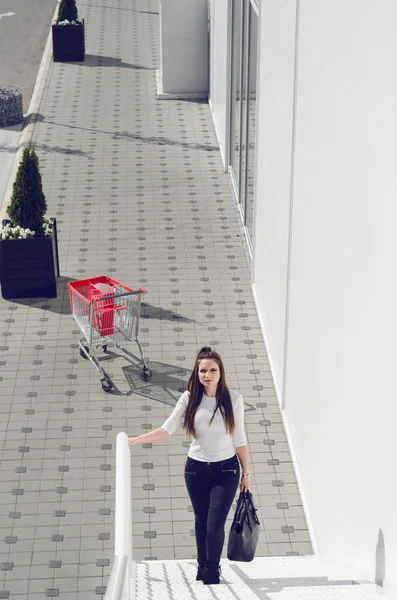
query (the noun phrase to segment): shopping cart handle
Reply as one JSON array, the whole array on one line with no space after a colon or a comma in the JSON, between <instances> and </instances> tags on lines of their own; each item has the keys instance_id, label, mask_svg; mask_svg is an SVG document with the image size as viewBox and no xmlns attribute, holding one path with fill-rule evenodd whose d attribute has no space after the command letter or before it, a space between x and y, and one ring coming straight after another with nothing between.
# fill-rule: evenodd
<instances>
[{"instance_id":1,"label":"shopping cart handle","mask_svg":"<svg viewBox=\"0 0 397 600\"><path fill-rule=\"evenodd\" d=\"M131 295L135 295L143 293L146 293L146 289L142 288L140 288L136 290L119 293L117 293L109 295L101 295L99 299L101 301L105 300L109 300L122 297ZM91 301L95 300L95 298L94 297Z\"/></svg>"}]
</instances>

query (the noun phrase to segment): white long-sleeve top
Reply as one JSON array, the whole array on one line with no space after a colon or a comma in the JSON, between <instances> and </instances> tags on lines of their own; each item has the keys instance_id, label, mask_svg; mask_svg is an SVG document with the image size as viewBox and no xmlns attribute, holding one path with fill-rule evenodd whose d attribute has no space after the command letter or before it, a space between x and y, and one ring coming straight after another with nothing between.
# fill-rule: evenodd
<instances>
[{"instance_id":1,"label":"white long-sleeve top","mask_svg":"<svg viewBox=\"0 0 397 600\"><path fill-rule=\"evenodd\" d=\"M196 436L192 441L187 455L193 459L204 462L215 462L225 460L235 455L235 448L247 445L247 441L244 429L244 405L242 395L236 391L230 390L230 394L234 413L235 427L233 435L227 433L222 416L218 408L212 423L210 424L216 405L216 398L209 397L204 394L195 416L194 425ZM171 435L183 421L189 398L189 392L185 391L178 401L173 411L161 428L165 430Z\"/></svg>"}]
</instances>

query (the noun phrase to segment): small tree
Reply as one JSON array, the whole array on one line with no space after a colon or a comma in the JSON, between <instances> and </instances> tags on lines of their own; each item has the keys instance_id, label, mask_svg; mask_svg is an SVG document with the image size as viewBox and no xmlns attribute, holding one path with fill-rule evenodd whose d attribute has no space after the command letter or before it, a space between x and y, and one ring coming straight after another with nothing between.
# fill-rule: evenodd
<instances>
[{"instance_id":1,"label":"small tree","mask_svg":"<svg viewBox=\"0 0 397 600\"><path fill-rule=\"evenodd\" d=\"M72 21L78 21L78 13L76 4L76 0L61 0L58 12L57 23L65 20Z\"/></svg>"},{"instance_id":2,"label":"small tree","mask_svg":"<svg viewBox=\"0 0 397 600\"><path fill-rule=\"evenodd\" d=\"M27 228L35 232L35 236L39 237L44 235L43 224L43 219L47 209L45 197L42 188L42 183L38 158L32 146L28 146L24 150L13 187L13 191L10 204L7 211L12 223L25 229Z\"/></svg>"}]
</instances>

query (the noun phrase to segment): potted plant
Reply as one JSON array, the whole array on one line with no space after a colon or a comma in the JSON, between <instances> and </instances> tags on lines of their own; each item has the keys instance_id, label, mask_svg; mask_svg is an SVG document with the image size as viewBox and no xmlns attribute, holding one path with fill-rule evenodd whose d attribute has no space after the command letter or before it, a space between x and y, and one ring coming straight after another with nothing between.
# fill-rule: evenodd
<instances>
[{"instance_id":1,"label":"potted plant","mask_svg":"<svg viewBox=\"0 0 397 600\"><path fill-rule=\"evenodd\" d=\"M59 268L55 219L50 219L45 215L47 207L43 191L38 159L33 147L29 146L24 149L14 184L10 204L7 209L10 220L3 221L0 231L0 279L2 295L5 299L28 297L33 298L41 297L52 298L57 296L56 280L59 275Z\"/></svg>"},{"instance_id":2,"label":"potted plant","mask_svg":"<svg viewBox=\"0 0 397 600\"><path fill-rule=\"evenodd\" d=\"M84 20L79 20L77 8L75 0L61 0L58 11L56 20L52 26L53 52L53 58L54 62L75 62L84 61L85 53Z\"/></svg>"}]
</instances>

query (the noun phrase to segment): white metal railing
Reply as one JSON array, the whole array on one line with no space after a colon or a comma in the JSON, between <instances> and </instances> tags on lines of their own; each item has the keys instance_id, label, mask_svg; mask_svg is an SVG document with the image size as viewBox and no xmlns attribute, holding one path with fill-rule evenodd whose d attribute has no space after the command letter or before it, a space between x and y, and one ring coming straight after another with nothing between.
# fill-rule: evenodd
<instances>
[{"instance_id":1,"label":"white metal railing","mask_svg":"<svg viewBox=\"0 0 397 600\"><path fill-rule=\"evenodd\" d=\"M131 461L130 450L128 444L128 438L125 433L121 432L117 435L116 446L116 482L115 505L115 557L107 589L104 600L134 600L135 594L135 583L133 579L132 546L132 524L131 501Z\"/></svg>"}]
</instances>

